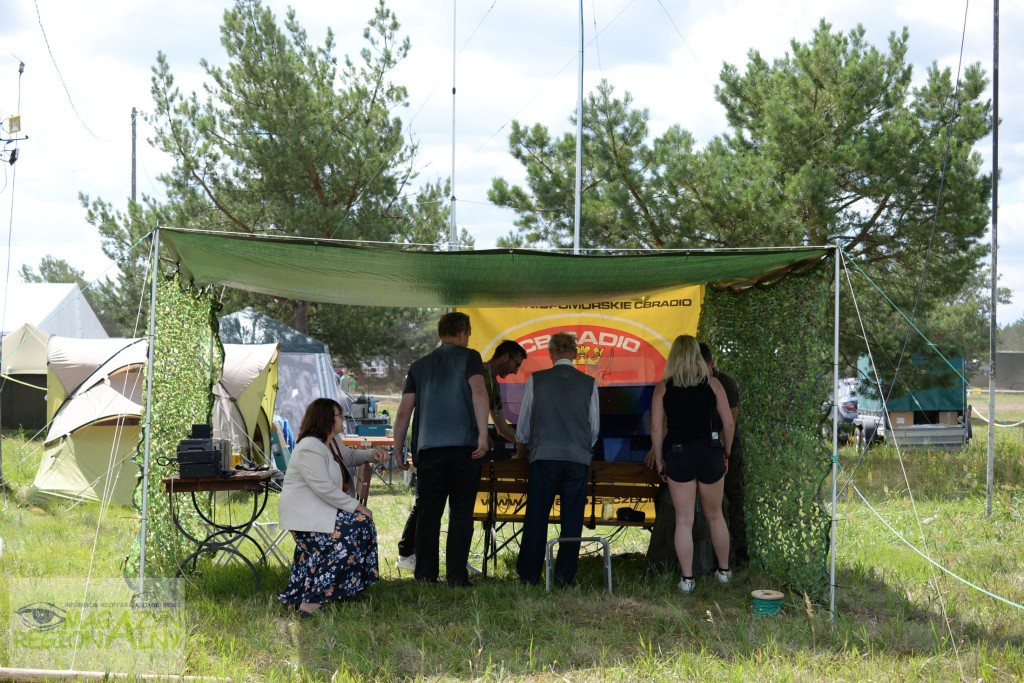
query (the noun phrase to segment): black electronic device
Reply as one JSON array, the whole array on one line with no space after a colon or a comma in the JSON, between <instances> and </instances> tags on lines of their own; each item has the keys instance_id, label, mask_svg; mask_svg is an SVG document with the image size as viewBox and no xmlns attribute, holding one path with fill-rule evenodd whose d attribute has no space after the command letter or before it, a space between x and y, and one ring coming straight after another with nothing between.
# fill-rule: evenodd
<instances>
[{"instance_id":1,"label":"black electronic device","mask_svg":"<svg viewBox=\"0 0 1024 683\"><path fill-rule=\"evenodd\" d=\"M499 435L494 425L488 425L488 433L494 447L486 453L484 457L484 461L493 461L508 460L515 456L516 452L516 444L513 442L509 442Z\"/></svg>"},{"instance_id":2,"label":"black electronic device","mask_svg":"<svg viewBox=\"0 0 1024 683\"><path fill-rule=\"evenodd\" d=\"M213 435L213 430L212 425L206 424L193 424L191 430L191 438L196 439L210 439Z\"/></svg>"},{"instance_id":3,"label":"black electronic device","mask_svg":"<svg viewBox=\"0 0 1024 683\"><path fill-rule=\"evenodd\" d=\"M196 430L203 425L193 425L192 438L181 440L177 448L177 459L180 478L220 477L227 476L231 473L223 469L223 455L221 450L216 447L212 438L195 438L197 433L202 434L206 430Z\"/></svg>"}]
</instances>

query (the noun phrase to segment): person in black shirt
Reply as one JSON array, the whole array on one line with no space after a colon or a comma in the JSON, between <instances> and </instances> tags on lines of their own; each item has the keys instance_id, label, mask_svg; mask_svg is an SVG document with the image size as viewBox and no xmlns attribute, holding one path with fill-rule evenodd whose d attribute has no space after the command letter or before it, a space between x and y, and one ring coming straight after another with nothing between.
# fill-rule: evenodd
<instances>
[{"instance_id":1,"label":"person in black shirt","mask_svg":"<svg viewBox=\"0 0 1024 683\"><path fill-rule=\"evenodd\" d=\"M656 385L652 399L652 442L657 470L668 485L676 513L675 547L682 571L679 589L687 594L694 589L692 532L695 498L699 493L702 508L711 530L712 543L718 563L716 578L726 584L731 578L729 567L729 531L722 513L724 479L735 426L724 388L716 378L710 375L695 338L681 334L673 343L667 363L666 376ZM722 427L717 433L712 422L716 412ZM720 438L721 444L711 447Z\"/></svg>"},{"instance_id":2,"label":"person in black shirt","mask_svg":"<svg viewBox=\"0 0 1024 683\"><path fill-rule=\"evenodd\" d=\"M446 578L449 586L470 586L466 568L473 530L473 506L480 475L480 460L488 450L487 423L488 402L484 384L483 363L479 353L467 347L471 329L469 317L465 313L454 312L443 315L438 324L441 346L411 364L398 408L394 428L396 453L403 454L407 430L412 420L412 439L410 450L418 472L418 494L419 516L416 533L416 579L429 582L438 581L440 522L446 503L450 509L446 549Z\"/></svg>"}]
</instances>

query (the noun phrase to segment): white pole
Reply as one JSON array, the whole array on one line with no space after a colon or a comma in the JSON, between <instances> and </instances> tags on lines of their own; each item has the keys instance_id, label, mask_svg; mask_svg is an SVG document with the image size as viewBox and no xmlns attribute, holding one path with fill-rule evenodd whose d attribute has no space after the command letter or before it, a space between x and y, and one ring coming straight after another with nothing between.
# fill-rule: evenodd
<instances>
[{"instance_id":1,"label":"white pole","mask_svg":"<svg viewBox=\"0 0 1024 683\"><path fill-rule=\"evenodd\" d=\"M152 237L151 292L147 368L146 397L146 417L144 433L144 455L142 471L142 506L141 529L140 572L139 591L140 599L144 597L144 589L146 554L147 515L148 509L148 482L151 442L152 397L155 339L155 315L158 269L159 226L153 230Z\"/></svg>"},{"instance_id":2,"label":"white pole","mask_svg":"<svg viewBox=\"0 0 1024 683\"><path fill-rule=\"evenodd\" d=\"M450 227L449 244L449 251L457 250L458 236L456 217L455 172L455 156L456 110L456 0L453 0L453 26L452 33L453 37L452 68L452 110L451 183Z\"/></svg>"},{"instance_id":3,"label":"white pole","mask_svg":"<svg viewBox=\"0 0 1024 683\"><path fill-rule=\"evenodd\" d=\"M583 121L583 69L584 65L583 14L583 0L579 1L579 47L578 70L578 96L577 119L576 152L574 231L574 254L579 254L580 246L580 224L582 181L582 143Z\"/></svg>"},{"instance_id":4,"label":"white pole","mask_svg":"<svg viewBox=\"0 0 1024 683\"><path fill-rule=\"evenodd\" d=\"M839 324L840 316L839 301L840 279L840 268L842 256L840 248L837 244L835 251L835 284L834 307L834 349L833 372L834 376L833 399L832 488L830 562L830 620L835 618L836 556L837 483L838 471L838 422L839 410L838 406L839 390Z\"/></svg>"}]
</instances>

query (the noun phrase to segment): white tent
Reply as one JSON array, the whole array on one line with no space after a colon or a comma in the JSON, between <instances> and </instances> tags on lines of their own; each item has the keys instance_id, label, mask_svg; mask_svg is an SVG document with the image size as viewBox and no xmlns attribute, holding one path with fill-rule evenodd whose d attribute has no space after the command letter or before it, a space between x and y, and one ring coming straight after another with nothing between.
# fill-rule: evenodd
<instances>
[{"instance_id":1,"label":"white tent","mask_svg":"<svg viewBox=\"0 0 1024 683\"><path fill-rule=\"evenodd\" d=\"M0 406L0 419L4 428L40 429L46 425L47 407L45 393L45 383L46 363L45 346L47 335L59 335L64 337L104 339L108 337L98 318L76 284L34 283L8 283L6 289L0 284L0 299L6 303L1 326L3 335L13 340L21 335L20 343L10 343L5 339L0 357L3 377L3 394ZM31 330L31 337L26 337L26 330Z\"/></svg>"},{"instance_id":2,"label":"white tent","mask_svg":"<svg viewBox=\"0 0 1024 683\"><path fill-rule=\"evenodd\" d=\"M44 453L28 497L98 500L129 506L141 470L132 459L139 445L147 346L146 339L83 340L52 336L48 342L49 370L47 378L51 421L44 443ZM277 350L276 344L256 346L225 345L224 376L215 387L214 434L221 438L236 438L254 460L266 460L258 454L269 452Z\"/></svg>"},{"instance_id":3,"label":"white tent","mask_svg":"<svg viewBox=\"0 0 1024 683\"><path fill-rule=\"evenodd\" d=\"M77 338L108 338L107 334L98 318L76 284L36 283L9 283L5 291L0 287L0 300L7 302L2 327L4 335L26 323L31 323L44 333Z\"/></svg>"}]
</instances>

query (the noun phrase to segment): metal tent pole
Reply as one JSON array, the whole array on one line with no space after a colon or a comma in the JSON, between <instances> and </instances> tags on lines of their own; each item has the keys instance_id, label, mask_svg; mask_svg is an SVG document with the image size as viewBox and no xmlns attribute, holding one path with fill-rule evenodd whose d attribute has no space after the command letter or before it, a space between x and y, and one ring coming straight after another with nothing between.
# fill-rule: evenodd
<instances>
[{"instance_id":1,"label":"metal tent pole","mask_svg":"<svg viewBox=\"0 0 1024 683\"><path fill-rule=\"evenodd\" d=\"M139 592L140 598L144 598L144 588L146 557L146 544L148 501L148 482L151 442L152 397L155 337L155 310L156 304L159 232L158 225L152 234L151 291L149 323L146 394L146 417L144 433L144 453L142 473L142 506L141 529L140 570Z\"/></svg>"},{"instance_id":2,"label":"metal tent pole","mask_svg":"<svg viewBox=\"0 0 1024 683\"><path fill-rule=\"evenodd\" d=\"M839 357L839 323L840 315L839 304L841 249L837 244L835 251L835 278L834 315L833 402L832 459L832 500L831 511L830 558L830 619L835 619L836 553L836 522L838 463L838 423Z\"/></svg>"}]
</instances>

